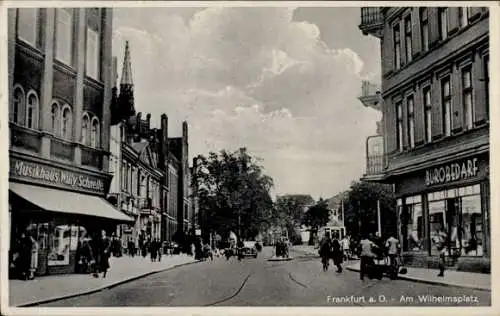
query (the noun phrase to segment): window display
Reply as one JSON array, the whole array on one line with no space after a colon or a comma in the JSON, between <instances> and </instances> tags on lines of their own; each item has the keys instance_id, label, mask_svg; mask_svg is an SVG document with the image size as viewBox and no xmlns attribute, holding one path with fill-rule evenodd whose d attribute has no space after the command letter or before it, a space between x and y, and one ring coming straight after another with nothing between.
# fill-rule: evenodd
<instances>
[{"instance_id":1,"label":"window display","mask_svg":"<svg viewBox=\"0 0 500 316\"><path fill-rule=\"evenodd\" d=\"M69 225L59 225L57 226L53 226L51 231L50 238L50 251L48 257L48 266L65 265L69 264L69 255L71 243L71 229Z\"/></svg>"},{"instance_id":2,"label":"window display","mask_svg":"<svg viewBox=\"0 0 500 316\"><path fill-rule=\"evenodd\" d=\"M423 250L425 245L424 241L423 216L423 210L421 202L421 196L415 196L411 197L407 197L405 200L405 215L403 220L403 224L405 231L402 235L406 238L405 243L405 248L409 251L418 251Z\"/></svg>"},{"instance_id":3,"label":"window display","mask_svg":"<svg viewBox=\"0 0 500 316\"><path fill-rule=\"evenodd\" d=\"M481 209L480 185L475 185L450 190L431 193L428 195L429 203L429 227L431 242L431 255L438 255L437 245L438 235L444 233L447 237L447 255L462 256L483 256L483 217Z\"/></svg>"}]
</instances>

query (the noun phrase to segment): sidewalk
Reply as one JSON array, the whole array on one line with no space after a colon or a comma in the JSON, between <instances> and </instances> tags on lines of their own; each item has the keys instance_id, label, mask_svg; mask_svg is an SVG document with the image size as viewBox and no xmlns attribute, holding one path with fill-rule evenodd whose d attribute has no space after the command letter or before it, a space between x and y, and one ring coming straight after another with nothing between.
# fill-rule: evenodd
<instances>
[{"instance_id":1,"label":"sidewalk","mask_svg":"<svg viewBox=\"0 0 500 316\"><path fill-rule=\"evenodd\" d=\"M106 288L130 281L153 273L162 271L170 268L195 262L193 257L185 255L178 255L170 256L164 255L161 262L151 262L150 258L136 257L132 258L130 257L110 258L110 266L106 278L95 278L91 275L87 274L74 274L58 275L39 277L31 281L15 280L9 280L9 297L10 306L20 306L35 305L39 303L96 292Z\"/></svg>"},{"instance_id":2,"label":"sidewalk","mask_svg":"<svg viewBox=\"0 0 500 316\"><path fill-rule=\"evenodd\" d=\"M295 245L291 247L291 251L294 252L295 252L301 255L310 256L319 256L318 251L314 246L304 245Z\"/></svg>"},{"instance_id":3,"label":"sidewalk","mask_svg":"<svg viewBox=\"0 0 500 316\"><path fill-rule=\"evenodd\" d=\"M487 274L455 271L446 269L444 277L437 277L439 270L430 269L407 267L408 272L404 275L398 275L399 279L423 283L465 288L488 291L491 291L491 274ZM346 266L346 269L353 271L359 272L360 268L360 264L359 261L350 265Z\"/></svg>"}]
</instances>

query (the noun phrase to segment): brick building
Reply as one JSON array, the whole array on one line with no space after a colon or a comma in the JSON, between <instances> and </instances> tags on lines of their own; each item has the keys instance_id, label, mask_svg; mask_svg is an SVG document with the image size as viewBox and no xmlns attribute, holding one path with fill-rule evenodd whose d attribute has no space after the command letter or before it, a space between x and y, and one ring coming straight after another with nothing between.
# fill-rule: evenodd
<instances>
[{"instance_id":1,"label":"brick building","mask_svg":"<svg viewBox=\"0 0 500 316\"><path fill-rule=\"evenodd\" d=\"M75 272L76 264L75 256L81 237L99 234L102 228L112 233L118 223L132 221L129 217L112 207L105 199L111 178L108 172L110 109L112 98L112 8L27 8L8 10L8 80L10 97L9 108L9 145L10 173L9 177L10 253L14 252L20 235L28 230L39 243L39 253L38 275Z\"/></svg>"},{"instance_id":2,"label":"brick building","mask_svg":"<svg viewBox=\"0 0 500 316\"><path fill-rule=\"evenodd\" d=\"M359 27L362 32L379 38L381 45L382 84L380 96L368 93L360 98L367 107L379 103L383 114L382 127L382 152L368 151L367 166L376 166L368 169L363 180L393 184L397 199L399 236L408 262L418 266L437 266L438 254L434 240L438 231L443 230L448 236L447 254L450 266L461 268L471 262L476 263L481 262L488 266L491 253L490 235L489 132L489 9L482 7L367 7L361 9L361 23Z\"/></svg>"}]
</instances>

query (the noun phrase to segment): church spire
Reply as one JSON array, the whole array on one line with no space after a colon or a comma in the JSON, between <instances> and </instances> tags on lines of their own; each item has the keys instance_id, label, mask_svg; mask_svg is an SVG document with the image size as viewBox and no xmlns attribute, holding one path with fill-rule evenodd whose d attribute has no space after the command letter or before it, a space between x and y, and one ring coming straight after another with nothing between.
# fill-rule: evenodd
<instances>
[{"instance_id":1,"label":"church spire","mask_svg":"<svg viewBox=\"0 0 500 316\"><path fill-rule=\"evenodd\" d=\"M131 61L129 43L127 40L126 43L125 50L121 81L121 86L126 85L134 86L133 85L132 74Z\"/></svg>"},{"instance_id":2,"label":"church spire","mask_svg":"<svg viewBox=\"0 0 500 316\"><path fill-rule=\"evenodd\" d=\"M116 113L115 119L119 121L124 120L128 120L135 115L134 93L132 77L131 59L129 42L126 40L125 49L124 60L123 64L121 80L120 85L120 93L118 98Z\"/></svg>"}]
</instances>

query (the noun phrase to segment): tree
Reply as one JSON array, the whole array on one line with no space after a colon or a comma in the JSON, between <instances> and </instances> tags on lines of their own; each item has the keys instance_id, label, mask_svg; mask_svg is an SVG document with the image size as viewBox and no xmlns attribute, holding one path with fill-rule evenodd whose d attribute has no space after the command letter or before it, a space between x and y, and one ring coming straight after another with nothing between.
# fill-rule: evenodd
<instances>
[{"instance_id":1,"label":"tree","mask_svg":"<svg viewBox=\"0 0 500 316\"><path fill-rule=\"evenodd\" d=\"M305 214L303 223L310 227L310 234L309 245L314 244L314 240L317 236L318 231L320 227L324 226L328 223L330 215L330 210L329 210L327 202L321 198L320 198L318 202L310 207Z\"/></svg>"},{"instance_id":2,"label":"tree","mask_svg":"<svg viewBox=\"0 0 500 316\"><path fill-rule=\"evenodd\" d=\"M380 200L382 235L392 234L396 234L397 230L397 224L396 203L391 184L390 185L360 181L360 182L352 182L346 203L344 204L345 210L345 223L347 231L354 236L359 236L361 232L373 233L377 231L377 200Z\"/></svg>"},{"instance_id":3,"label":"tree","mask_svg":"<svg viewBox=\"0 0 500 316\"><path fill-rule=\"evenodd\" d=\"M201 155L196 158L196 167L193 172L194 183L198 198L199 210L203 214L201 223L203 235L206 237L209 232L217 232L226 238L231 230L237 233L239 238L251 238L271 225L271 215L273 203L269 192L273 185L272 179L263 173L263 168L247 152L245 148L240 148L239 150L231 153L223 150L219 153L210 152L208 157Z\"/></svg>"},{"instance_id":4,"label":"tree","mask_svg":"<svg viewBox=\"0 0 500 316\"><path fill-rule=\"evenodd\" d=\"M275 208L274 219L276 224L284 229L286 229L291 242L295 244L301 242L301 237L299 231L300 226L303 220L306 208L314 203L313 198L309 195L301 195L297 194L295 195L287 195L279 196L275 204Z\"/></svg>"}]
</instances>

